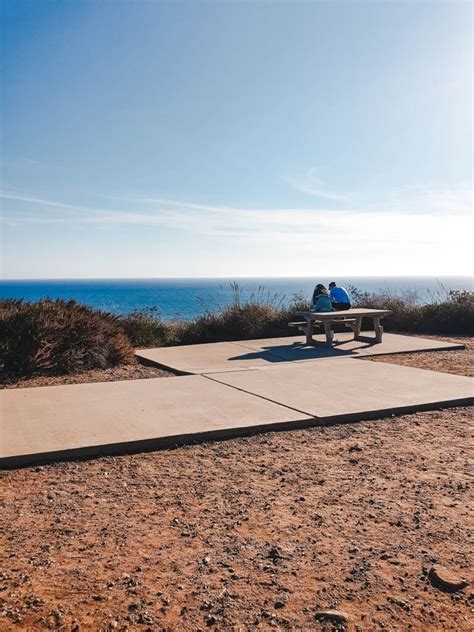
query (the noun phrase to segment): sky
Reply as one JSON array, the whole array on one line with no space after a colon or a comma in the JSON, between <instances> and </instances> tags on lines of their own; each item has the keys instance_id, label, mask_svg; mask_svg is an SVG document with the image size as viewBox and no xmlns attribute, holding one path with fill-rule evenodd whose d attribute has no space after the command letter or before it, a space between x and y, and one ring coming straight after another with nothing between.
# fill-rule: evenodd
<instances>
[{"instance_id":1,"label":"sky","mask_svg":"<svg viewBox=\"0 0 474 632\"><path fill-rule=\"evenodd\" d=\"M4 69L2 74L1 271L4 278L243 277L342 275L463 275L472 273L473 142L472 91L472 4L467 1L273 1L33 0L1 0Z\"/></svg>"}]
</instances>

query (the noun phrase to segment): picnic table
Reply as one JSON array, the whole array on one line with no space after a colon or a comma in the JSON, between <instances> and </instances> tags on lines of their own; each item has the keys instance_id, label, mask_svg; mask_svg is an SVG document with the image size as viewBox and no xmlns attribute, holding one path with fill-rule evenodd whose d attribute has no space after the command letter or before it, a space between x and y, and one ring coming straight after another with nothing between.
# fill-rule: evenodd
<instances>
[{"instance_id":1,"label":"picnic table","mask_svg":"<svg viewBox=\"0 0 474 632\"><path fill-rule=\"evenodd\" d=\"M311 311L297 312L304 318L303 322L288 323L291 327L296 327L306 335L306 344L314 344L313 333L313 326L315 322L323 322L326 336L326 341L329 346L333 345L334 333L332 327L334 323L343 323L353 330L355 340L367 339L378 343L382 342L383 328L380 322L383 317L390 314L391 310L360 308L353 308L348 310L325 312L317 312ZM365 336L361 336L361 326L363 318L370 318L373 320L375 336L371 338Z\"/></svg>"}]
</instances>

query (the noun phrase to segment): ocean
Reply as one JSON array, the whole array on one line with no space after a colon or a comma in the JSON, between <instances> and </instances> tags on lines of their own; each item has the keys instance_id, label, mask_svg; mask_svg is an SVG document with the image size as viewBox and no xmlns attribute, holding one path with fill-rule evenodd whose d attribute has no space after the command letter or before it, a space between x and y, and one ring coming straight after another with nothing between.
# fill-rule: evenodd
<instances>
[{"instance_id":1,"label":"ocean","mask_svg":"<svg viewBox=\"0 0 474 632\"><path fill-rule=\"evenodd\" d=\"M233 294L231 282L238 283L243 301L258 293L266 300L286 304L296 295L310 297L316 282L328 283L333 279L304 278L180 279L95 279L73 280L0 280L0 298L13 298L34 301L46 297L76 300L95 308L122 315L138 310L155 308L164 320L193 318L202 314L206 308L215 309L230 303ZM354 287L361 291L373 292L384 291L394 295L412 295L420 304L442 299L449 290L473 290L473 277L348 277L334 279L340 285Z\"/></svg>"}]
</instances>

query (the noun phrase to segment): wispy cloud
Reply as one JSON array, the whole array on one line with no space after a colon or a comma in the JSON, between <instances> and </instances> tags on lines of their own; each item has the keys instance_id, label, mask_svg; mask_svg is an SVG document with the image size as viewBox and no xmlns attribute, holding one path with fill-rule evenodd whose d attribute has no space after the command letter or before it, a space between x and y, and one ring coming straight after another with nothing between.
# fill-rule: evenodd
<instances>
[{"instance_id":1,"label":"wispy cloud","mask_svg":"<svg viewBox=\"0 0 474 632\"><path fill-rule=\"evenodd\" d=\"M128 210L91 207L52 200L30 195L23 195L7 192L0 193L0 197L21 204L18 209L3 212L4 221L15 223L33 222L48 223L118 224L157 225L211 235L237 235L250 237L255 234L277 232L293 232L302 233L324 228L322 218L333 211L329 209L303 208L275 208L271 209L219 206L148 197L127 199Z\"/></svg>"},{"instance_id":2,"label":"wispy cloud","mask_svg":"<svg viewBox=\"0 0 474 632\"><path fill-rule=\"evenodd\" d=\"M376 199L368 199L367 194L363 195L356 192L350 194L333 191L320 178L316 169L312 167L303 176L292 176L284 179L297 190L308 195L340 202L341 210L345 210L348 203L369 212L373 211L384 212L436 214L450 213L471 214L473 209L473 192L472 183L461 183L454 187L440 186L436 184L427 184L403 187L387 192Z\"/></svg>"},{"instance_id":3,"label":"wispy cloud","mask_svg":"<svg viewBox=\"0 0 474 632\"><path fill-rule=\"evenodd\" d=\"M206 204L151 197L122 198L117 208L85 206L10 191L0 192L0 198L7 200L15 208L3 209L3 221L11 225L21 225L30 223L81 224L105 227L115 225L154 226L191 232L196 235L224 237L253 242L263 242L279 244L297 243L304 249L317 249L322 240L336 248L342 243L355 242L376 244L391 243L409 238L411 243L434 243L442 233L444 239L449 237L457 243L465 232L466 217L470 214L472 205L472 192L462 187L458 190L418 187L397 192L387 200L361 208L248 208Z\"/></svg>"},{"instance_id":4,"label":"wispy cloud","mask_svg":"<svg viewBox=\"0 0 474 632\"><path fill-rule=\"evenodd\" d=\"M293 188L302 193L316 197L335 201L346 202L350 202L350 196L337 192L333 191L327 187L323 180L319 177L317 169L311 167L305 174L298 176L287 176L285 179Z\"/></svg>"},{"instance_id":5,"label":"wispy cloud","mask_svg":"<svg viewBox=\"0 0 474 632\"><path fill-rule=\"evenodd\" d=\"M454 187L440 187L433 184L405 187L391 193L389 197L389 202L384 207L389 211L402 211L407 213L440 214L454 213L455 214L471 214L473 209L473 193L472 185L464 183Z\"/></svg>"}]
</instances>

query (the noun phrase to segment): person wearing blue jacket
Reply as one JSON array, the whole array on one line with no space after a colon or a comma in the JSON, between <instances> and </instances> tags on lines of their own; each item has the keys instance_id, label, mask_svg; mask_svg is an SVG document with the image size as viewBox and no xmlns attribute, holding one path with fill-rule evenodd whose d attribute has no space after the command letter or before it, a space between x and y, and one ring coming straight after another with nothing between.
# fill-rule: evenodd
<instances>
[{"instance_id":1,"label":"person wearing blue jacket","mask_svg":"<svg viewBox=\"0 0 474 632\"><path fill-rule=\"evenodd\" d=\"M329 295L332 305L333 309L337 311L347 310L351 308L350 298L348 292L342 287L338 287L334 281L329 284Z\"/></svg>"},{"instance_id":2,"label":"person wearing blue jacket","mask_svg":"<svg viewBox=\"0 0 474 632\"><path fill-rule=\"evenodd\" d=\"M314 290L311 305L311 311L320 312L329 312L333 310L332 304L327 290L323 284L317 284Z\"/></svg>"}]
</instances>

